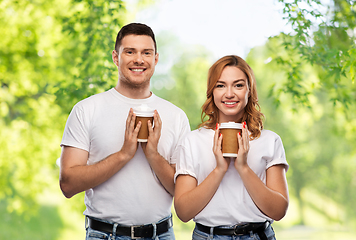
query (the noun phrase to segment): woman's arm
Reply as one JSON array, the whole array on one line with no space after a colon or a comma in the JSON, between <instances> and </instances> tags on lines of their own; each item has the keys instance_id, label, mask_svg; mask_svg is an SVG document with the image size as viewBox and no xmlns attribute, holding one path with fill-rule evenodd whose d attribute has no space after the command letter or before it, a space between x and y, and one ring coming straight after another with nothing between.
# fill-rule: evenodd
<instances>
[{"instance_id":1,"label":"woman's arm","mask_svg":"<svg viewBox=\"0 0 356 240\"><path fill-rule=\"evenodd\" d=\"M263 183L247 164L247 154L249 150L249 140L246 125L243 126L242 135L238 135L239 143L239 151L238 156L235 161L235 166L249 194L256 205L264 214L277 221L281 219L285 216L288 207L289 201L288 189L284 165L281 164L273 166L267 169L266 176L266 184Z\"/></svg>"},{"instance_id":2,"label":"woman's arm","mask_svg":"<svg viewBox=\"0 0 356 240\"><path fill-rule=\"evenodd\" d=\"M283 165L276 165L271 167L267 170L266 177L266 186L258 177L249 167L239 170L240 175L249 194L258 208L266 215L273 219L277 221L282 219L285 215L288 207L289 202L288 189L285 174L285 169Z\"/></svg>"},{"instance_id":3,"label":"woman's arm","mask_svg":"<svg viewBox=\"0 0 356 240\"><path fill-rule=\"evenodd\" d=\"M217 166L207 177L201 184L197 185L197 180L193 177L189 175L179 175L176 180L174 204L177 215L183 222L187 222L196 216L210 201L214 195L220 184L227 170L230 163L230 158L226 159L222 156L221 148L222 136L219 136L219 130L217 129L215 130L213 151L217 162Z\"/></svg>"}]
</instances>

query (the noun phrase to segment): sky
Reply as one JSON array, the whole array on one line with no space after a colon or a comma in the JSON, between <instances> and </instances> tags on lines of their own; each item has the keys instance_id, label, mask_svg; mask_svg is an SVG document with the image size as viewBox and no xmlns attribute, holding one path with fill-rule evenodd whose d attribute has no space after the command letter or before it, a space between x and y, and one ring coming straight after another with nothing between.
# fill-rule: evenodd
<instances>
[{"instance_id":1,"label":"sky","mask_svg":"<svg viewBox=\"0 0 356 240\"><path fill-rule=\"evenodd\" d=\"M217 59L225 55L231 54L235 54L245 58L252 47L263 45L270 36L278 35L281 31L288 32L288 26L282 15L282 5L276 0L158 0L152 5L137 12L135 16L135 21L144 23L148 25L152 28L156 35L163 31L169 30L176 35L183 44L199 44L205 46L213 55ZM129 1L130 2L136 2L133 0Z\"/></svg>"}]
</instances>

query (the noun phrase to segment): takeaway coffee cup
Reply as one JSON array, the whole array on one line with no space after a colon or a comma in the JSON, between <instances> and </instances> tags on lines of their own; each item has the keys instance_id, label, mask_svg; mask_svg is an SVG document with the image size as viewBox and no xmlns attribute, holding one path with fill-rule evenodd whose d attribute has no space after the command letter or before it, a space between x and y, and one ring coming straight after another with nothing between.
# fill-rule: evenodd
<instances>
[{"instance_id":1,"label":"takeaway coffee cup","mask_svg":"<svg viewBox=\"0 0 356 240\"><path fill-rule=\"evenodd\" d=\"M226 123L221 123L219 128L221 133L223 137L222 142L222 148L223 156L226 157L237 157L238 149L239 149L238 142L237 134L242 131L242 125L241 123L229 122L224 122Z\"/></svg>"},{"instance_id":2,"label":"takeaway coffee cup","mask_svg":"<svg viewBox=\"0 0 356 240\"><path fill-rule=\"evenodd\" d=\"M148 123L148 119L153 125L153 119L154 109L150 108L145 104L140 105L140 106L133 108L134 113L136 114L135 127L140 120L141 122L141 126L138 135L138 142L147 142L148 134L149 136Z\"/></svg>"}]
</instances>

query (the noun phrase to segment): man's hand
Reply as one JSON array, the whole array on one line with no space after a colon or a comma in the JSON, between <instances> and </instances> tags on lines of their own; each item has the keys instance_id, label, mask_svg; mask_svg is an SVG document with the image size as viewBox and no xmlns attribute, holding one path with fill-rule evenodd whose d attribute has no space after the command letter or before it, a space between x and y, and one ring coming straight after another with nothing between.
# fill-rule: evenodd
<instances>
[{"instance_id":1,"label":"man's hand","mask_svg":"<svg viewBox=\"0 0 356 240\"><path fill-rule=\"evenodd\" d=\"M137 140L137 136L141 126L141 122L140 122L135 126L135 122L136 116L134 113L132 108L131 108L128 116L126 122L125 134L125 138L124 143L120 151L125 157L125 158L132 159L134 156L137 150L138 144Z\"/></svg>"},{"instance_id":2,"label":"man's hand","mask_svg":"<svg viewBox=\"0 0 356 240\"><path fill-rule=\"evenodd\" d=\"M148 137L147 143L141 143L142 148L146 156L146 157L149 162L160 154L158 152L157 150L158 144L161 134L162 122L158 113L156 109L154 112L154 128L150 121L148 121L149 136Z\"/></svg>"},{"instance_id":3,"label":"man's hand","mask_svg":"<svg viewBox=\"0 0 356 240\"><path fill-rule=\"evenodd\" d=\"M158 144L161 134L162 122L159 115L155 109L154 114L154 128L150 121L148 121L149 134L147 143L141 143L141 145L147 160L153 170L161 183L166 190L173 196L174 194L174 182L173 177L174 179L175 168L169 164L169 163L165 158L160 155L157 148Z\"/></svg>"},{"instance_id":4,"label":"man's hand","mask_svg":"<svg viewBox=\"0 0 356 240\"><path fill-rule=\"evenodd\" d=\"M66 146L62 147L60 175L60 186L63 193L68 199L78 193L99 185L106 181L121 169L134 157L138 146L137 137L141 125L140 123L135 127L135 119L136 117L131 108L126 121L125 140L121 150L108 156L104 159L91 165L87 165L87 162L89 154L88 152L77 148Z\"/></svg>"}]
</instances>

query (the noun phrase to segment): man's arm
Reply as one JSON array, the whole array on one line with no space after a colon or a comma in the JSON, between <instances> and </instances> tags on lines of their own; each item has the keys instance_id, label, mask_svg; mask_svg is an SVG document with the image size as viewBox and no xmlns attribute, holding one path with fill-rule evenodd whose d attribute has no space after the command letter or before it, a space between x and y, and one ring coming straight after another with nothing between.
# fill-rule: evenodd
<instances>
[{"instance_id":1,"label":"man's arm","mask_svg":"<svg viewBox=\"0 0 356 240\"><path fill-rule=\"evenodd\" d=\"M155 109L154 116L154 127L153 129L152 124L149 120L148 125L149 131L149 135L147 143L141 143L142 148L151 167L155 173L161 183L166 190L173 196L174 194L174 183L175 165L170 165L168 161L161 156L158 152L157 148L159 139L161 134L162 122L159 115Z\"/></svg>"},{"instance_id":2,"label":"man's arm","mask_svg":"<svg viewBox=\"0 0 356 240\"><path fill-rule=\"evenodd\" d=\"M89 153L84 150L63 145L60 160L60 175L59 177L60 187L65 197L70 198L76 194L99 185L106 181L122 168L129 161L133 158L137 149L137 135L141 124L137 124L136 128L134 128L135 120L135 116L131 108L126 123L125 136L125 140L121 150L92 165L87 165Z\"/></svg>"}]
</instances>

